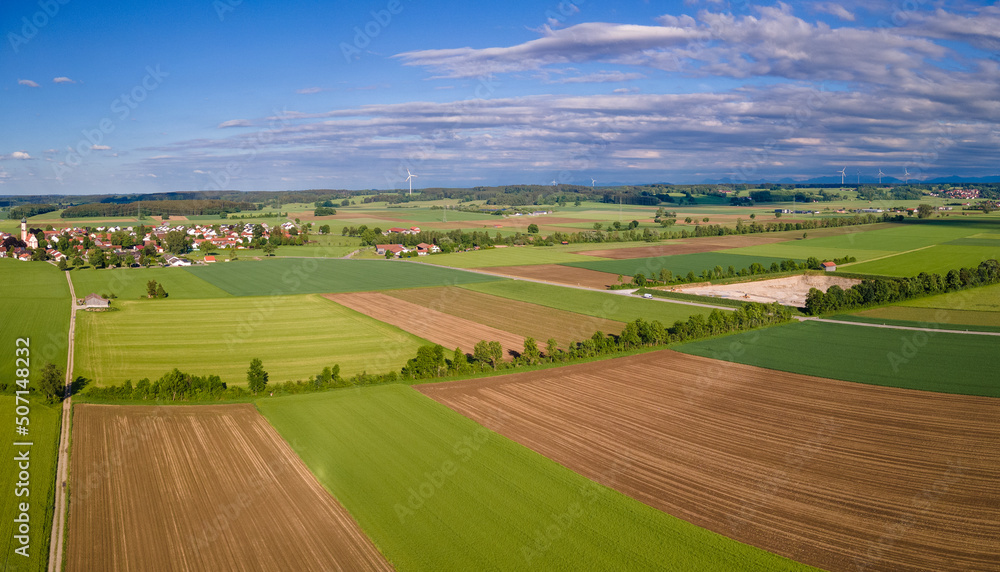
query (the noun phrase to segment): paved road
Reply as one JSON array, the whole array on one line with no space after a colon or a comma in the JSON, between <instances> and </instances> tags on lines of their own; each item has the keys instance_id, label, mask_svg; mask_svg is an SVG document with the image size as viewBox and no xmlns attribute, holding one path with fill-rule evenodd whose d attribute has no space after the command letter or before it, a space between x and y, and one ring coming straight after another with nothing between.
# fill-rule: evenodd
<instances>
[{"instance_id":1,"label":"paved road","mask_svg":"<svg viewBox=\"0 0 1000 572\"><path fill-rule=\"evenodd\" d=\"M71 386L74 361L74 348L75 314L77 309L75 292L69 272L65 272L71 295L71 316L69 328L67 363L65 381L66 385L61 422L60 437L57 462L57 471L55 503L50 541L50 551L48 565L49 572L58 572L62 567L65 522L66 518L66 484L68 476L68 452L71 415Z\"/></svg>"}]
</instances>

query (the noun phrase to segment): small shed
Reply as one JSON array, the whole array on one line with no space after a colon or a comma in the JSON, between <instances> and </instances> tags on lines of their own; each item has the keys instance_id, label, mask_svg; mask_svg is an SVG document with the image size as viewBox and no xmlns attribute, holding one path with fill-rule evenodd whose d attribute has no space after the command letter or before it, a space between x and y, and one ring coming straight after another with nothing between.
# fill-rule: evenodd
<instances>
[{"instance_id":1,"label":"small shed","mask_svg":"<svg viewBox=\"0 0 1000 572\"><path fill-rule=\"evenodd\" d=\"M825 271L830 272L836 271L837 267L836 263L829 261L827 261L822 263L822 267L823 267Z\"/></svg>"},{"instance_id":2,"label":"small shed","mask_svg":"<svg viewBox=\"0 0 1000 572\"><path fill-rule=\"evenodd\" d=\"M84 307L87 309L95 308L106 309L110 307L110 301L95 293L91 293L84 298Z\"/></svg>"}]
</instances>

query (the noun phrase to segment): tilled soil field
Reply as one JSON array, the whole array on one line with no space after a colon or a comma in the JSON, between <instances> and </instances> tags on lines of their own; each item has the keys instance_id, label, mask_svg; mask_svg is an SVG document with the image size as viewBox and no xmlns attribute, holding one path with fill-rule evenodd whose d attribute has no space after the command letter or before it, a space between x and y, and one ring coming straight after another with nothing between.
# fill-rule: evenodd
<instances>
[{"instance_id":1,"label":"tilled soil field","mask_svg":"<svg viewBox=\"0 0 1000 572\"><path fill-rule=\"evenodd\" d=\"M440 287L390 291L384 292L389 296L438 310L452 316L522 336L535 338L539 348L543 349L549 339L555 339L561 347L566 348L569 344L589 338L598 330L606 334L618 334L625 327L625 323L510 299L457 287ZM522 344L515 351L523 351L523 337ZM400 326L414 333L406 327Z\"/></svg>"},{"instance_id":2,"label":"tilled soil field","mask_svg":"<svg viewBox=\"0 0 1000 572\"><path fill-rule=\"evenodd\" d=\"M212 406L122 406L76 405L74 409L66 570L74 571L259 570L392 570L352 518L320 484L291 449L251 404Z\"/></svg>"},{"instance_id":3,"label":"tilled soil field","mask_svg":"<svg viewBox=\"0 0 1000 572\"><path fill-rule=\"evenodd\" d=\"M524 337L512 333L439 311L430 306L426 306L413 303L381 293L347 293L325 295L326 298L380 321L396 326L410 333L442 346L449 352L457 347L467 354L473 353L475 344L481 341L499 341L505 350L505 356L509 357L510 351L521 352L524 346Z\"/></svg>"},{"instance_id":4,"label":"tilled soil field","mask_svg":"<svg viewBox=\"0 0 1000 572\"><path fill-rule=\"evenodd\" d=\"M555 264L540 264L538 265L508 266L478 268L477 271L511 277L529 278L556 284L579 286L595 289L605 289L609 285L617 283L617 275L609 273ZM623 280L627 282L631 281L631 276L624 276Z\"/></svg>"},{"instance_id":5,"label":"tilled soil field","mask_svg":"<svg viewBox=\"0 0 1000 572\"><path fill-rule=\"evenodd\" d=\"M997 570L1000 548L1000 400L871 386L774 371L665 351L536 372L418 387L421 392L582 474L672 515L733 538L826 570ZM507 415L503 426L490 426L499 409Z\"/></svg>"}]
</instances>

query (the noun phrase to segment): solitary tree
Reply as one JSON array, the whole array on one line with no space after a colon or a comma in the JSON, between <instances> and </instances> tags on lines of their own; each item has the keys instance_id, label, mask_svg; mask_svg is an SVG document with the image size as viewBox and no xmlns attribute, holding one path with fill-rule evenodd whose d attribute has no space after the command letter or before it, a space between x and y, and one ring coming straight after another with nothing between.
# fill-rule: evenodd
<instances>
[{"instance_id":1,"label":"solitary tree","mask_svg":"<svg viewBox=\"0 0 1000 572\"><path fill-rule=\"evenodd\" d=\"M62 395L65 389L63 372L59 367L52 363L47 363L42 370L42 375L39 384L39 390L46 401L50 403L58 400Z\"/></svg>"},{"instance_id":2,"label":"solitary tree","mask_svg":"<svg viewBox=\"0 0 1000 572\"><path fill-rule=\"evenodd\" d=\"M271 242L267 242L262 246L262 250L266 256L273 256L276 249L276 246Z\"/></svg>"},{"instance_id":3,"label":"solitary tree","mask_svg":"<svg viewBox=\"0 0 1000 572\"><path fill-rule=\"evenodd\" d=\"M928 218L932 215L934 211L934 207L929 204L919 204L917 210L918 218Z\"/></svg>"},{"instance_id":4,"label":"solitary tree","mask_svg":"<svg viewBox=\"0 0 1000 572\"><path fill-rule=\"evenodd\" d=\"M259 358L254 358L250 363L247 375L248 389L254 393L264 392L268 379L268 373L263 369L262 362Z\"/></svg>"},{"instance_id":5,"label":"solitary tree","mask_svg":"<svg viewBox=\"0 0 1000 572\"><path fill-rule=\"evenodd\" d=\"M157 284L155 295L156 298L166 298L167 294L164 289L162 285L163 284Z\"/></svg>"},{"instance_id":6,"label":"solitary tree","mask_svg":"<svg viewBox=\"0 0 1000 572\"><path fill-rule=\"evenodd\" d=\"M531 234L536 234L539 232L539 228L537 224L531 223L533 224L529 224L527 228L527 232Z\"/></svg>"},{"instance_id":7,"label":"solitary tree","mask_svg":"<svg viewBox=\"0 0 1000 572\"><path fill-rule=\"evenodd\" d=\"M147 298L153 298L157 296L157 288L158 284L155 280L151 280L147 282Z\"/></svg>"}]
</instances>

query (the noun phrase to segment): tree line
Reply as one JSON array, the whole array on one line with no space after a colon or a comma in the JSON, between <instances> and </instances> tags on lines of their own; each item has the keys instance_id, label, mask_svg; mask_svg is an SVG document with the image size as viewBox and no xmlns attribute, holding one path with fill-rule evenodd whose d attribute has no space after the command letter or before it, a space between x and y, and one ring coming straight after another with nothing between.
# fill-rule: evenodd
<instances>
[{"instance_id":1,"label":"tree line","mask_svg":"<svg viewBox=\"0 0 1000 572\"><path fill-rule=\"evenodd\" d=\"M657 278L652 277L648 278L642 273L635 273L630 283L621 283L622 278L619 274L619 284L611 285L607 289L616 290L623 289L661 286L738 277L752 276L773 273L793 272L799 270L818 270L822 268L822 261L815 257L808 257L805 262L799 263L792 259L788 259L781 262L773 262L767 267L760 263L754 261L750 266L737 271L733 265L729 265L727 269L723 269L721 265L717 265L713 268L703 270L700 275L696 275L692 270L685 275L674 275L671 270L664 268L660 270ZM834 264L844 264L857 261L852 255L833 259Z\"/></svg>"},{"instance_id":2,"label":"tree line","mask_svg":"<svg viewBox=\"0 0 1000 572\"><path fill-rule=\"evenodd\" d=\"M566 363L648 347L652 347L779 324L791 320L791 310L777 303L765 304L749 302L732 311L713 310L706 316L697 314L684 321L679 320L669 327L656 320L637 319L628 323L618 336L597 331L589 338L571 343L563 350L554 339L548 339L543 352L534 338L526 338L521 352L511 352L512 360L505 359L504 350L499 342L482 340L476 344L472 354L466 354L458 348L449 353L440 345L422 345L401 370L380 374L363 372L347 378L341 376L339 365L328 366L306 380L288 381L278 384L268 384L269 376L259 359L252 360L247 375L247 386L229 386L216 375L197 376L174 369L155 381L145 378L133 385L130 379L123 384L88 388L87 396L103 400L142 400L189 401L251 398L260 394L297 394L336 388L393 383L403 380L414 380L514 370L545 363Z\"/></svg>"},{"instance_id":3,"label":"tree line","mask_svg":"<svg viewBox=\"0 0 1000 572\"><path fill-rule=\"evenodd\" d=\"M921 296L952 292L968 288L993 284L1000 282L1000 264L995 258L982 262L976 267L953 269L947 272L945 276L923 272L914 277L904 278L876 277L863 279L860 283L846 290L836 285L830 287L825 293L814 287L807 293L805 310L807 314L814 315L893 303Z\"/></svg>"},{"instance_id":4,"label":"tree line","mask_svg":"<svg viewBox=\"0 0 1000 572\"><path fill-rule=\"evenodd\" d=\"M58 206L50 204L24 204L11 208L8 212L8 216L7 218L11 220L25 218L58 210Z\"/></svg>"},{"instance_id":5,"label":"tree line","mask_svg":"<svg viewBox=\"0 0 1000 572\"><path fill-rule=\"evenodd\" d=\"M258 205L250 202L207 199L209 200L193 199L189 200L161 200L145 201L139 204L135 203L89 203L71 206L64 209L60 216L64 218L103 217L116 217L131 216L140 214L153 216L174 215L216 215L227 213L258 210Z\"/></svg>"}]
</instances>

